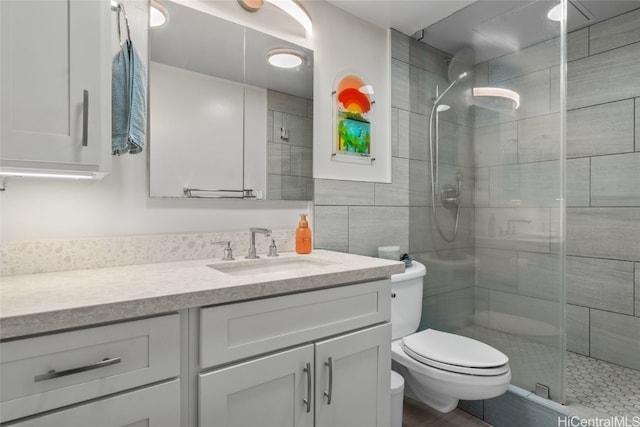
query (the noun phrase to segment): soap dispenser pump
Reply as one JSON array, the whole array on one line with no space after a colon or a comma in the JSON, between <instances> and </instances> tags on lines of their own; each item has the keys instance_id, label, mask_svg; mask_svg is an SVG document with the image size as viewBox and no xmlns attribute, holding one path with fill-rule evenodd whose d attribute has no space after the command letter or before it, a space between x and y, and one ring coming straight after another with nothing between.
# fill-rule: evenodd
<instances>
[{"instance_id":1,"label":"soap dispenser pump","mask_svg":"<svg viewBox=\"0 0 640 427\"><path fill-rule=\"evenodd\" d=\"M300 219L298 227L296 231L296 252L299 254L309 254L312 248L312 244L311 229L308 227L307 214L300 214Z\"/></svg>"}]
</instances>

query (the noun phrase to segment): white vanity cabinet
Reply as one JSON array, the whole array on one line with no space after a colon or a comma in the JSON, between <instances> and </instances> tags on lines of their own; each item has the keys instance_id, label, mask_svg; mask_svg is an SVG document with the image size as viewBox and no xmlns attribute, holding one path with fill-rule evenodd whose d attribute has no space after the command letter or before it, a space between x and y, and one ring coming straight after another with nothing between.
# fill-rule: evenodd
<instances>
[{"instance_id":1,"label":"white vanity cabinet","mask_svg":"<svg viewBox=\"0 0 640 427\"><path fill-rule=\"evenodd\" d=\"M180 422L180 344L180 316L176 313L162 316L45 335L5 341L0 344L1 380L1 399L0 414L2 425L43 426L128 426L143 421L151 426L177 426Z\"/></svg>"},{"instance_id":2,"label":"white vanity cabinet","mask_svg":"<svg viewBox=\"0 0 640 427\"><path fill-rule=\"evenodd\" d=\"M390 318L390 280L372 282L202 309L200 329L200 359L204 372L199 375L199 423L200 427L297 426L336 427L372 427L389 425L389 384L391 331Z\"/></svg>"},{"instance_id":3,"label":"white vanity cabinet","mask_svg":"<svg viewBox=\"0 0 640 427\"><path fill-rule=\"evenodd\" d=\"M38 1L4 0L0 2L1 119L0 170L7 172L26 171L60 171L80 173L91 176L101 176L110 169L111 125L111 36L111 13L109 0L58 0Z\"/></svg>"}]
</instances>

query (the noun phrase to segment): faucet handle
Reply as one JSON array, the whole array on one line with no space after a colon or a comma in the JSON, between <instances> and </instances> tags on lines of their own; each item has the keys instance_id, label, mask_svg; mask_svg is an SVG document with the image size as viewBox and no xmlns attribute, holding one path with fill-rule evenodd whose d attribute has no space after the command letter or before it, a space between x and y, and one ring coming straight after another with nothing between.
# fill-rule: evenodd
<instances>
[{"instance_id":1,"label":"faucet handle","mask_svg":"<svg viewBox=\"0 0 640 427\"><path fill-rule=\"evenodd\" d=\"M222 259L224 261L229 261L234 260L233 253L232 255L231 241L229 240L230 241L225 241L211 242L212 244L217 245L226 245Z\"/></svg>"},{"instance_id":2,"label":"faucet handle","mask_svg":"<svg viewBox=\"0 0 640 427\"><path fill-rule=\"evenodd\" d=\"M272 238L272 242L270 246L269 247L268 257L275 257L279 256L277 249L276 241L285 241L289 239L285 238Z\"/></svg>"}]
</instances>

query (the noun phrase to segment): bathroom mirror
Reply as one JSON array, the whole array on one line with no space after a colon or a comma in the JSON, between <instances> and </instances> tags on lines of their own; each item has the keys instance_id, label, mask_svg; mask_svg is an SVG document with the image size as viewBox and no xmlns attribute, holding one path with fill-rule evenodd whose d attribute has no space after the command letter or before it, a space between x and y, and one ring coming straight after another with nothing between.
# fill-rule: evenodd
<instances>
[{"instance_id":1,"label":"bathroom mirror","mask_svg":"<svg viewBox=\"0 0 640 427\"><path fill-rule=\"evenodd\" d=\"M194 3L192 7L177 2L163 1L169 16L168 23L161 27L151 28L149 36L149 189L151 197L190 198L236 198L258 200L313 200L312 164L313 51L215 16L207 8L206 2ZM267 62L275 51L294 51L303 63L290 68L277 68Z\"/></svg>"}]
</instances>

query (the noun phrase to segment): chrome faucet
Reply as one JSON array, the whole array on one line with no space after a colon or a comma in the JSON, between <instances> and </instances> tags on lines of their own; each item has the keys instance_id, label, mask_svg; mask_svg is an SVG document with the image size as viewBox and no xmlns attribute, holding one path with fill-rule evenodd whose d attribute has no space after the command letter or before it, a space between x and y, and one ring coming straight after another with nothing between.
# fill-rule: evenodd
<instances>
[{"instance_id":1,"label":"chrome faucet","mask_svg":"<svg viewBox=\"0 0 640 427\"><path fill-rule=\"evenodd\" d=\"M244 257L247 259L256 259L260 257L256 255L255 238L255 234L258 233L266 235L268 238L271 234L271 230L264 228L257 228L251 227L250 230L251 235L251 239L249 251L248 256Z\"/></svg>"}]
</instances>

